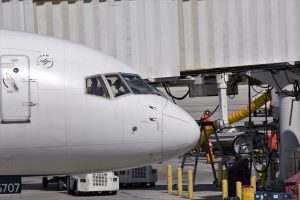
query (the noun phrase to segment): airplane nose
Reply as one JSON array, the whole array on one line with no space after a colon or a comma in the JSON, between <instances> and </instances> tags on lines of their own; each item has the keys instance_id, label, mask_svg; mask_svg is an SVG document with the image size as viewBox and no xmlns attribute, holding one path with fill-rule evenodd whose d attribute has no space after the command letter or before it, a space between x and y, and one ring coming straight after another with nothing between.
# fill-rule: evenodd
<instances>
[{"instance_id":1,"label":"airplane nose","mask_svg":"<svg viewBox=\"0 0 300 200\"><path fill-rule=\"evenodd\" d=\"M163 111L163 131L162 154L162 159L164 160L180 155L182 155L192 149L196 144L199 140L200 136L200 131L199 127L193 118L187 113L182 109L176 105L168 101Z\"/></svg>"}]
</instances>

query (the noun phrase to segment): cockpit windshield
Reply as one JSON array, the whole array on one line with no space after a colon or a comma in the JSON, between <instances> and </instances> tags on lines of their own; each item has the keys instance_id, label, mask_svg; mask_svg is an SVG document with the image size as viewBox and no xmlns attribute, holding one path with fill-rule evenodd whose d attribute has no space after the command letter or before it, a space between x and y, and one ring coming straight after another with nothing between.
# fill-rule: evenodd
<instances>
[{"instance_id":1,"label":"cockpit windshield","mask_svg":"<svg viewBox=\"0 0 300 200\"><path fill-rule=\"evenodd\" d=\"M126 82L130 88L133 92L135 94L155 94L155 93L151 88L151 87L146 84L138 75L130 74L121 74L123 78Z\"/></svg>"}]
</instances>

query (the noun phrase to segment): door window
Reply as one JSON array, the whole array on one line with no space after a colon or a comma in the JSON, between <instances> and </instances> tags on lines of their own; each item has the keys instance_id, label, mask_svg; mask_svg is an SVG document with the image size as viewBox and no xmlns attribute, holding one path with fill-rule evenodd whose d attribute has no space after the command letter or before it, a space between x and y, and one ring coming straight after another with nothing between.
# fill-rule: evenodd
<instances>
[{"instance_id":1,"label":"door window","mask_svg":"<svg viewBox=\"0 0 300 200\"><path fill-rule=\"evenodd\" d=\"M95 77L90 77L86 78L86 93L92 95L104 97L109 97L109 96L104 83L103 82L100 76L93 76Z\"/></svg>"},{"instance_id":2,"label":"door window","mask_svg":"<svg viewBox=\"0 0 300 200\"><path fill-rule=\"evenodd\" d=\"M111 88L112 92L115 98L116 97L117 97L130 93L128 89L122 80L118 75L107 75L105 76Z\"/></svg>"}]
</instances>

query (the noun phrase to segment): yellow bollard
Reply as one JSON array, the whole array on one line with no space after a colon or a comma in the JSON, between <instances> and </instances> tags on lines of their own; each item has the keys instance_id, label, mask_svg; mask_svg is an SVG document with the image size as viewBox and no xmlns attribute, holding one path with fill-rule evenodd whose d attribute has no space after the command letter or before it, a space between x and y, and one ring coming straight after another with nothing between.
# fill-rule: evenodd
<instances>
[{"instance_id":1,"label":"yellow bollard","mask_svg":"<svg viewBox=\"0 0 300 200\"><path fill-rule=\"evenodd\" d=\"M300 199L300 184L298 184L298 199Z\"/></svg>"},{"instance_id":2,"label":"yellow bollard","mask_svg":"<svg viewBox=\"0 0 300 200\"><path fill-rule=\"evenodd\" d=\"M172 166L170 165L168 165L167 168L168 182L167 183L168 193L172 193Z\"/></svg>"},{"instance_id":3,"label":"yellow bollard","mask_svg":"<svg viewBox=\"0 0 300 200\"><path fill-rule=\"evenodd\" d=\"M237 183L236 181L236 196L240 198L238 199L242 199L242 183L238 181Z\"/></svg>"},{"instance_id":4,"label":"yellow bollard","mask_svg":"<svg viewBox=\"0 0 300 200\"><path fill-rule=\"evenodd\" d=\"M220 190L223 178L223 167L222 163L218 163L218 187Z\"/></svg>"},{"instance_id":5,"label":"yellow bollard","mask_svg":"<svg viewBox=\"0 0 300 200\"><path fill-rule=\"evenodd\" d=\"M188 170L188 199L193 199L193 174L192 170Z\"/></svg>"},{"instance_id":6,"label":"yellow bollard","mask_svg":"<svg viewBox=\"0 0 300 200\"><path fill-rule=\"evenodd\" d=\"M256 191L256 176L251 176L251 181L250 179L251 185L253 188L255 193Z\"/></svg>"},{"instance_id":7,"label":"yellow bollard","mask_svg":"<svg viewBox=\"0 0 300 200\"><path fill-rule=\"evenodd\" d=\"M222 180L222 199L229 197L228 196L228 181L226 180Z\"/></svg>"},{"instance_id":8,"label":"yellow bollard","mask_svg":"<svg viewBox=\"0 0 300 200\"><path fill-rule=\"evenodd\" d=\"M178 180L177 181L178 191L178 195L181 197L183 195L182 182L182 168L178 168L177 170L177 174Z\"/></svg>"},{"instance_id":9,"label":"yellow bollard","mask_svg":"<svg viewBox=\"0 0 300 200\"><path fill-rule=\"evenodd\" d=\"M254 200L254 192L255 194L253 186L243 186L242 191L242 200Z\"/></svg>"}]
</instances>

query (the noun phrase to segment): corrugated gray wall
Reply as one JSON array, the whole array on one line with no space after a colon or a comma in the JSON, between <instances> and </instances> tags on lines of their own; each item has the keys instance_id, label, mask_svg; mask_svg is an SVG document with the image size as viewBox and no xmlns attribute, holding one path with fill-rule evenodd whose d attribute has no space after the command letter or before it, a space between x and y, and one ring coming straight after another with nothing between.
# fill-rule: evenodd
<instances>
[{"instance_id":1,"label":"corrugated gray wall","mask_svg":"<svg viewBox=\"0 0 300 200\"><path fill-rule=\"evenodd\" d=\"M300 60L300 39L299 35L300 29L300 0L106 0L44 1L22 0L0 0L0 27L10 29L38 33L81 43L113 56L126 63L137 71L145 78L167 77L178 76L180 71L255 64Z\"/></svg>"}]
</instances>

